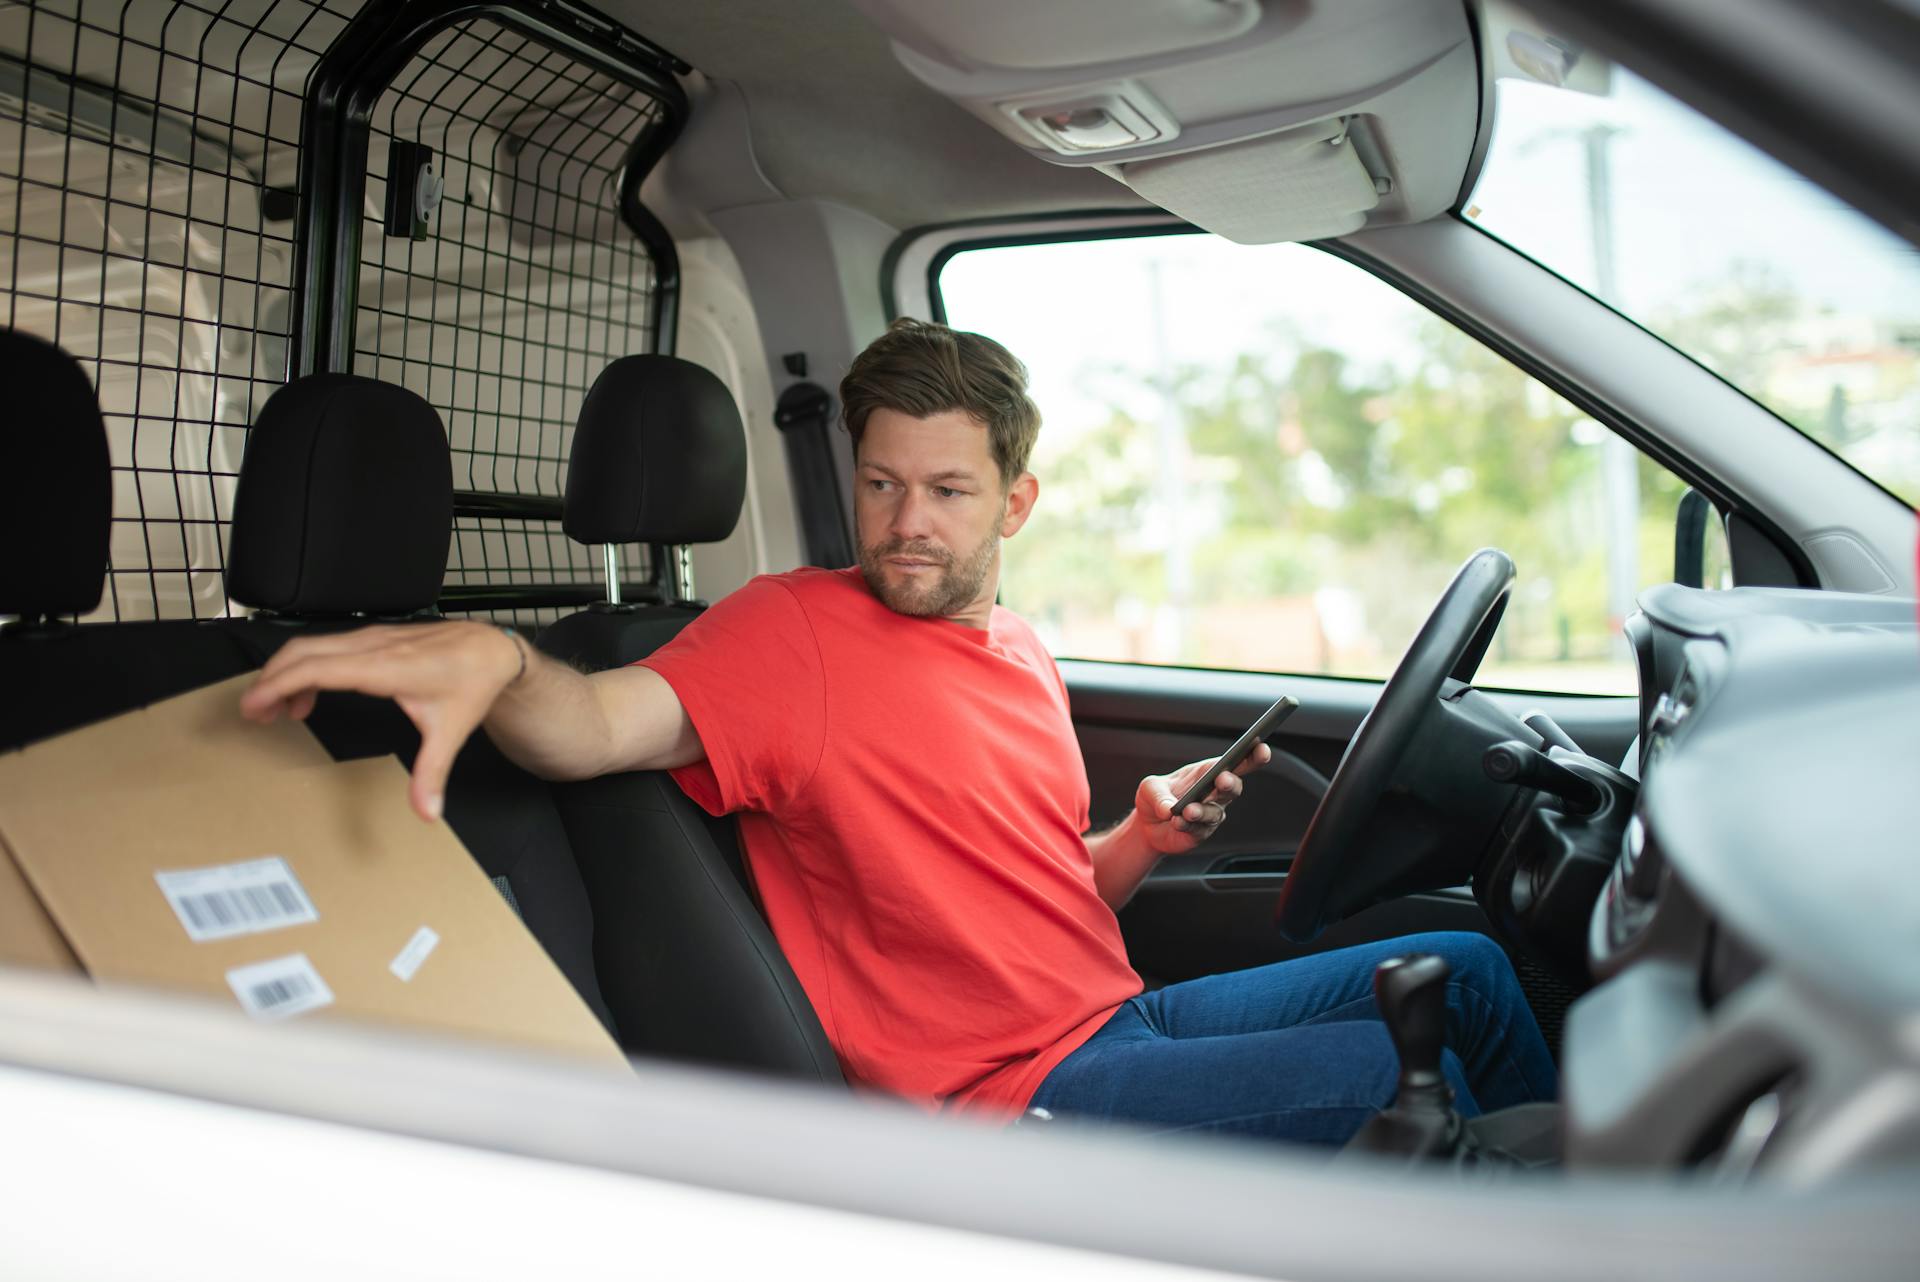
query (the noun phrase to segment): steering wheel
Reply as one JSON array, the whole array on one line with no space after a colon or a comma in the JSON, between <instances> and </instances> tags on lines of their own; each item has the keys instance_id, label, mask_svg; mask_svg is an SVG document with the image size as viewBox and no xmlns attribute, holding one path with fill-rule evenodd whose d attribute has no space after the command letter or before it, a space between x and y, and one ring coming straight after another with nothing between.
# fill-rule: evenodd
<instances>
[{"instance_id":1,"label":"steering wheel","mask_svg":"<svg viewBox=\"0 0 1920 1282\"><path fill-rule=\"evenodd\" d=\"M1479 735L1472 733L1466 756L1451 731L1449 703L1473 677L1492 640L1512 589L1516 568L1507 553L1491 548L1474 553L1454 576L1351 741L1300 842L1276 905L1276 924L1284 937L1302 943L1315 937L1327 925L1382 899L1419 888L1456 883L1454 868L1435 883L1433 863L1461 834L1452 831L1443 812L1450 793L1484 795L1486 782L1479 774ZM1409 748L1422 740L1420 759L1408 763ZM1471 774L1461 772L1463 755Z\"/></svg>"}]
</instances>

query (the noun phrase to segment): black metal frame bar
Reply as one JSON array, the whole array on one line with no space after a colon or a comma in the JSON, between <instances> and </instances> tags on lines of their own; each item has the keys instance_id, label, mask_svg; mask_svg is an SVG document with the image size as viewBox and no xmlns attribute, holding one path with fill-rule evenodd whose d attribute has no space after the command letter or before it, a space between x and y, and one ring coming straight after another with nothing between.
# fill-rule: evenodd
<instances>
[{"instance_id":1,"label":"black metal frame bar","mask_svg":"<svg viewBox=\"0 0 1920 1282\"><path fill-rule=\"evenodd\" d=\"M666 230L639 199L643 178L684 128L689 103L673 72L689 70L686 64L583 7L560 0L373 0L337 39L313 71L302 121L300 207L294 277L297 295L291 342L293 374L346 370L351 366L371 116L380 95L434 34L460 21L482 17L546 43L591 67L656 97L661 109L660 123L643 131L623 163L620 215L656 262L652 320L657 350L671 354L679 283L678 255Z\"/></svg>"},{"instance_id":2,"label":"black metal frame bar","mask_svg":"<svg viewBox=\"0 0 1920 1282\"><path fill-rule=\"evenodd\" d=\"M571 584L495 586L477 585L450 585L442 589L437 605L443 613L459 613L552 608L584 608L605 600L604 586ZM632 582L622 584L623 599L629 603L662 604L668 599L657 582Z\"/></svg>"},{"instance_id":3,"label":"black metal frame bar","mask_svg":"<svg viewBox=\"0 0 1920 1282\"><path fill-rule=\"evenodd\" d=\"M437 34L480 18L566 54L582 65L648 95L658 115L641 129L621 162L617 213L653 262L653 281L648 303L653 350L670 355L675 347L680 279L677 251L665 228L640 198L643 180L683 129L689 106L675 74L692 70L684 61L572 0L372 0L333 44L310 77L301 135L300 205L294 274L296 297L290 344L291 374L347 370L353 362L363 248L363 215L373 117L380 98ZM572 605L587 601L572 587L450 585L441 601L450 609L506 609ZM455 493L455 518L557 522L562 504L549 496L463 491ZM671 558L665 545L648 545L651 581L628 592L628 599L662 596Z\"/></svg>"}]
</instances>

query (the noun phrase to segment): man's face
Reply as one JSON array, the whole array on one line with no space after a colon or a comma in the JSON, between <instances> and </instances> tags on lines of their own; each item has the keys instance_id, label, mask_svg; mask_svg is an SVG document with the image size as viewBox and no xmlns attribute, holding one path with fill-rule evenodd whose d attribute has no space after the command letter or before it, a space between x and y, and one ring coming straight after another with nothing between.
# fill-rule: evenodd
<instances>
[{"instance_id":1,"label":"man's face","mask_svg":"<svg viewBox=\"0 0 1920 1282\"><path fill-rule=\"evenodd\" d=\"M870 414L860 445L855 482L861 569L871 590L891 609L913 616L985 615L997 590L1000 539L1018 529L1032 503L1033 478L1024 475L1008 490L991 455L986 427L964 411L949 411L922 419L884 408ZM968 620L984 627L984 617Z\"/></svg>"}]
</instances>

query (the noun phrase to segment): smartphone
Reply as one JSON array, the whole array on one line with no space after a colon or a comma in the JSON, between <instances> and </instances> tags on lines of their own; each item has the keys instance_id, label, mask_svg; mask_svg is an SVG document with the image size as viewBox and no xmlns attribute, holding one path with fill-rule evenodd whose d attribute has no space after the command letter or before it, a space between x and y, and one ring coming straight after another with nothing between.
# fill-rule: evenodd
<instances>
[{"instance_id":1,"label":"smartphone","mask_svg":"<svg viewBox=\"0 0 1920 1282\"><path fill-rule=\"evenodd\" d=\"M1271 705L1217 761L1214 765L1176 801L1171 818L1181 818L1187 806L1203 801L1209 796L1220 773L1234 769L1300 705L1292 696L1283 696Z\"/></svg>"}]
</instances>

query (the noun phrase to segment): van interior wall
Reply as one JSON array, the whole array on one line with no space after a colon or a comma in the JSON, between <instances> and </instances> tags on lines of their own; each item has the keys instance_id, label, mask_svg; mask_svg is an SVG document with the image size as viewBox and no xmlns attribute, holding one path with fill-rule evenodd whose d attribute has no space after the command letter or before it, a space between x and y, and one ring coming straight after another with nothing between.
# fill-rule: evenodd
<instances>
[{"instance_id":1,"label":"van interior wall","mask_svg":"<svg viewBox=\"0 0 1920 1282\"><path fill-rule=\"evenodd\" d=\"M733 394L745 425L748 448L748 483L740 520L732 534L720 543L696 545L693 550L694 578L698 594L707 601L720 598L758 574L789 569L800 564L803 554L785 450L773 417L775 398L772 373L745 278L729 246L715 234L675 242L681 269L681 300L675 354L715 373Z\"/></svg>"},{"instance_id":2,"label":"van interior wall","mask_svg":"<svg viewBox=\"0 0 1920 1282\"><path fill-rule=\"evenodd\" d=\"M796 383L812 382L834 392L856 353L885 329L881 266L898 229L866 212L824 200L791 198L768 178L755 153L752 119L738 86L695 72L685 80L692 111L686 128L643 188L642 196L683 247L712 236L725 244L750 301L762 351L761 361L775 399ZM747 415L751 453L762 475L786 474L784 447L770 419ZM851 447L844 432L830 433L843 510L851 512ZM783 569L799 564L804 554L796 532L786 559L768 568ZM796 353L805 357L805 375L793 374L785 358ZM683 309L697 291L691 278L683 288ZM792 497L783 489L786 509L792 510Z\"/></svg>"},{"instance_id":3,"label":"van interior wall","mask_svg":"<svg viewBox=\"0 0 1920 1282\"><path fill-rule=\"evenodd\" d=\"M716 211L707 215L735 253L750 290L777 394L799 382L813 382L834 392L856 354L887 326L879 285L882 260L898 231L863 213L823 201L805 200L762 203ZM844 512L853 512L851 441L843 431L829 434ZM805 377L791 373L782 359L793 352L805 355Z\"/></svg>"}]
</instances>

